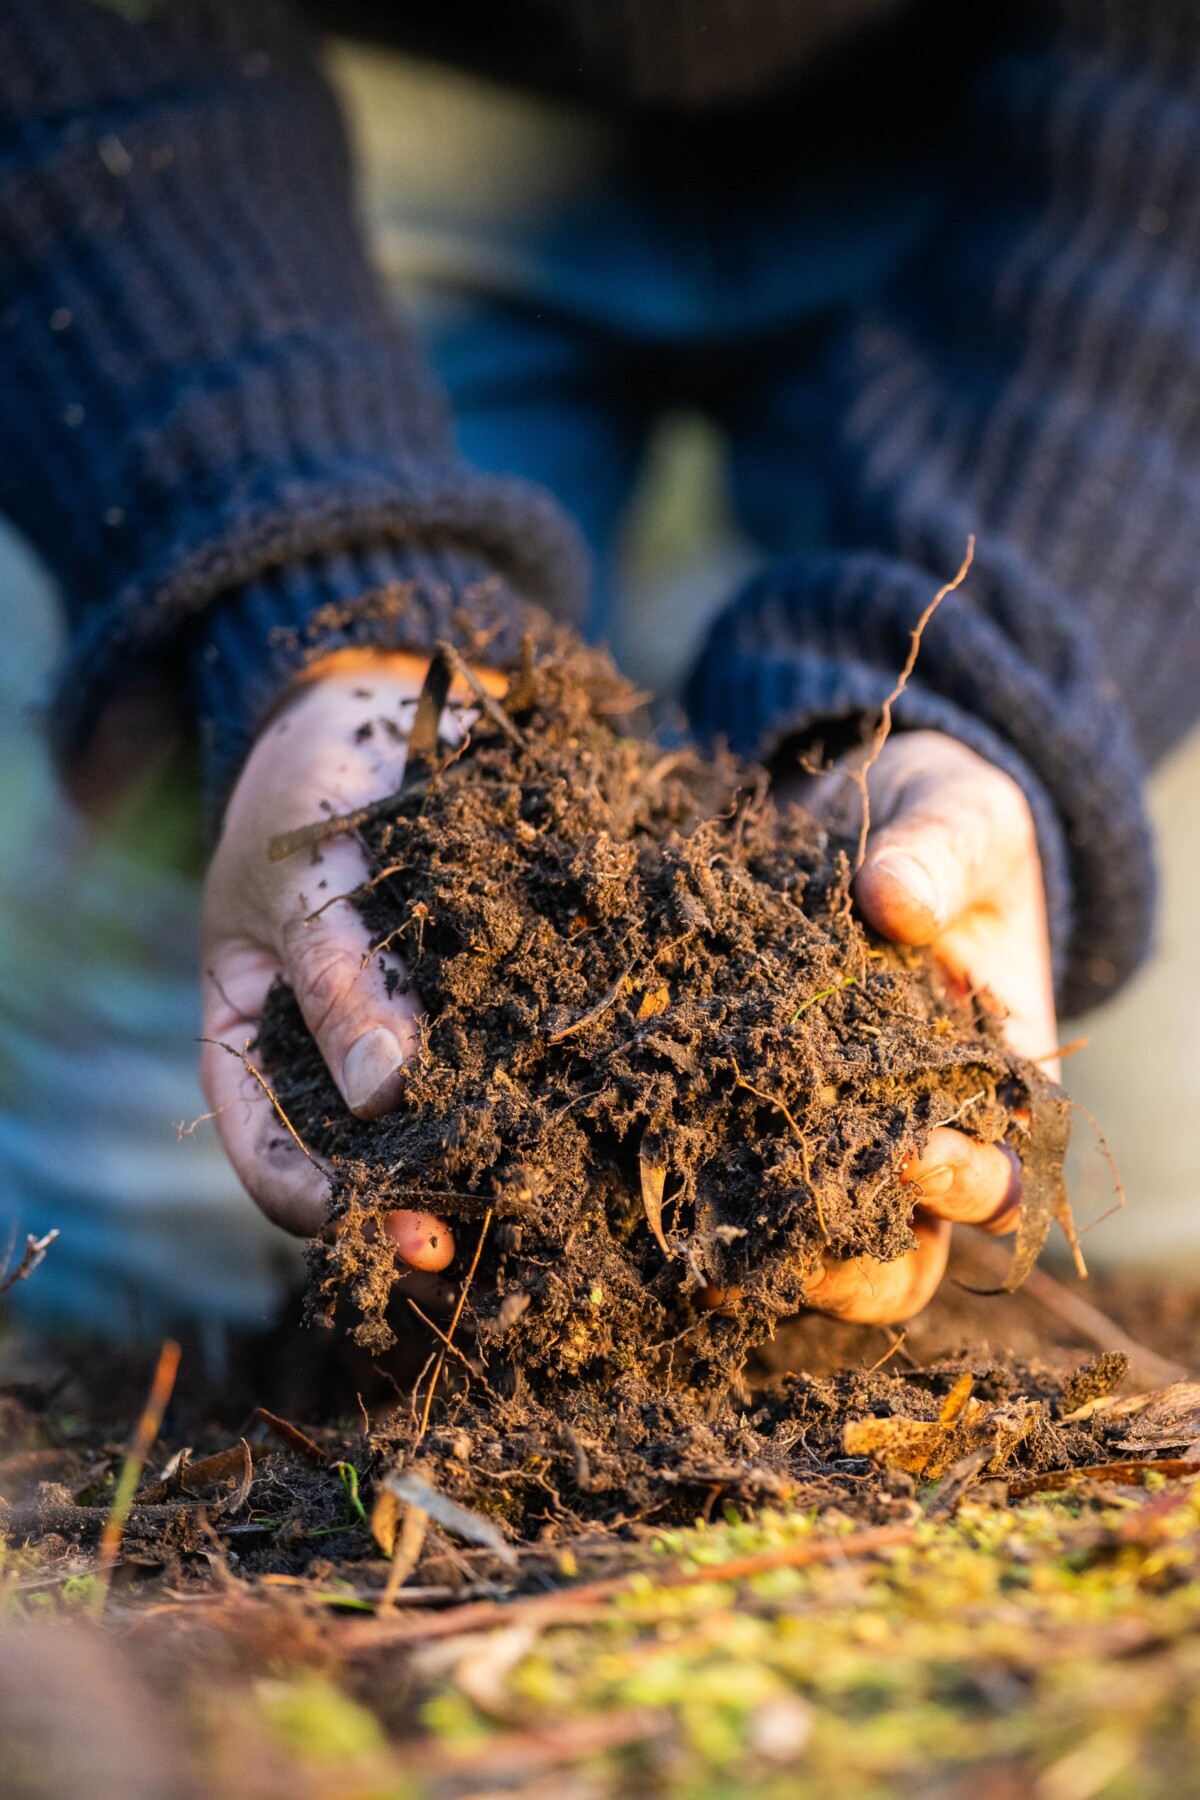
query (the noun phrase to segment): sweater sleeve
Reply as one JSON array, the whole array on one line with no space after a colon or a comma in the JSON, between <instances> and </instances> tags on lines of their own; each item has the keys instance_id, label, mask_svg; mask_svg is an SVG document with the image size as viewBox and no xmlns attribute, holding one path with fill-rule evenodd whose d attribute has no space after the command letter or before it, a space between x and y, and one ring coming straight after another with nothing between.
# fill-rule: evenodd
<instances>
[{"instance_id":1,"label":"sweater sleeve","mask_svg":"<svg viewBox=\"0 0 1200 1800\"><path fill-rule=\"evenodd\" d=\"M581 594L582 561L573 530L547 496L518 482L477 473L457 460L442 400L384 301L356 230L347 151L335 105L287 11L273 0L0 1L0 507L34 543L61 582L70 621L70 645L49 712L59 755L75 756L116 691L146 672L183 680L201 717L212 790L225 790L265 714L297 667L322 650L356 642L422 648L442 634L502 664L515 650L527 601L569 614Z\"/></svg>"},{"instance_id":2,"label":"sweater sleeve","mask_svg":"<svg viewBox=\"0 0 1200 1800\"><path fill-rule=\"evenodd\" d=\"M1061 1006L1074 1013L1104 998L1136 967L1149 942L1154 882L1142 770L1184 734L1200 707L1200 9L1170 0L1069 0L1042 8L1040 29L998 60L970 98L954 153L960 189L934 239L877 306L836 332L820 375L829 439L829 546L757 577L719 618L690 681L689 704L698 726L764 756L791 740L836 742L874 719L905 658L912 626L977 534L974 568L927 628L914 678L895 712L898 726L935 728L957 736L1018 778L1031 802L1043 855Z\"/></svg>"}]
</instances>

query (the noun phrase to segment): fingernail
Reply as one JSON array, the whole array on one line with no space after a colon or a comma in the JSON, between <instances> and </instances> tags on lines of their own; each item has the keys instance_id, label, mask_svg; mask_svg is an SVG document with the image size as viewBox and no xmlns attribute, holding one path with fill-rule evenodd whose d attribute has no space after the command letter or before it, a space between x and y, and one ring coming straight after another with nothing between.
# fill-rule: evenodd
<instances>
[{"instance_id":1,"label":"fingernail","mask_svg":"<svg viewBox=\"0 0 1200 1800\"><path fill-rule=\"evenodd\" d=\"M341 1085L349 1109L360 1116L370 1118L386 1110L393 1096L396 1074L403 1062L400 1044L394 1034L383 1026L367 1032L352 1045L344 1060Z\"/></svg>"},{"instance_id":2,"label":"fingernail","mask_svg":"<svg viewBox=\"0 0 1200 1800\"><path fill-rule=\"evenodd\" d=\"M1004 1195L987 1219L981 1222L985 1228L993 1228L1004 1222L1021 1204L1023 1192L1023 1167L1019 1156L1013 1148L1004 1142L996 1146L1009 1162L1010 1172Z\"/></svg>"},{"instance_id":3,"label":"fingernail","mask_svg":"<svg viewBox=\"0 0 1200 1800\"><path fill-rule=\"evenodd\" d=\"M922 1173L914 1184L922 1198L943 1197L955 1183L955 1169L945 1166L936 1166Z\"/></svg>"},{"instance_id":4,"label":"fingernail","mask_svg":"<svg viewBox=\"0 0 1200 1800\"><path fill-rule=\"evenodd\" d=\"M905 890L907 894L936 920L940 918L940 902L938 893L929 871L913 857L901 851L885 851L872 860L872 868L887 875Z\"/></svg>"}]
</instances>

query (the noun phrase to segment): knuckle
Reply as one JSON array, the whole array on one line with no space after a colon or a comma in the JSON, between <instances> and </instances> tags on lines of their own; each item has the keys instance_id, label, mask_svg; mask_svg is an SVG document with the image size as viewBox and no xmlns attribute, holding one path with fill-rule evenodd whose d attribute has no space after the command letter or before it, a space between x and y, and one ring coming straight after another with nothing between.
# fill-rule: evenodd
<instances>
[{"instance_id":1,"label":"knuckle","mask_svg":"<svg viewBox=\"0 0 1200 1800\"><path fill-rule=\"evenodd\" d=\"M327 933L315 933L310 937L296 939L288 948L288 965L297 994L311 1030L319 1034L352 997L358 973L357 963L348 955L344 947L331 939Z\"/></svg>"}]
</instances>

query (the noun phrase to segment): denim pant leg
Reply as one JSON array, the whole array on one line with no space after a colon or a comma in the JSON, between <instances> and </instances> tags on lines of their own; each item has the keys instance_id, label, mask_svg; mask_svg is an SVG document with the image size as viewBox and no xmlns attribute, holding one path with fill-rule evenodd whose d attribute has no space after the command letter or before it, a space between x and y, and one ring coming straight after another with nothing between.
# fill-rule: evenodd
<instances>
[{"instance_id":1,"label":"denim pant leg","mask_svg":"<svg viewBox=\"0 0 1200 1800\"><path fill-rule=\"evenodd\" d=\"M540 319L534 307L497 298L448 305L424 316L430 357L450 396L460 445L469 462L486 470L520 475L551 490L584 534L592 555L591 599L585 629L594 640L609 636L615 599L614 556L619 529L636 482L649 427L650 407L629 376L629 357L584 324Z\"/></svg>"}]
</instances>

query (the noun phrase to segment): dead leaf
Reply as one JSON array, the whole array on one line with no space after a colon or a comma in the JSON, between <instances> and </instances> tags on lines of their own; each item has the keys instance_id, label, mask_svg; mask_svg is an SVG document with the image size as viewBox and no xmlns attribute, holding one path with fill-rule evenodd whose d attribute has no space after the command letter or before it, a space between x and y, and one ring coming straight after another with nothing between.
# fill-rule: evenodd
<instances>
[{"instance_id":1,"label":"dead leaf","mask_svg":"<svg viewBox=\"0 0 1200 1800\"><path fill-rule=\"evenodd\" d=\"M372 1535L385 1557L392 1559L400 1518L402 1503L391 1488L381 1485L377 1491L370 1520Z\"/></svg>"},{"instance_id":2,"label":"dead leaf","mask_svg":"<svg viewBox=\"0 0 1200 1800\"><path fill-rule=\"evenodd\" d=\"M1105 1412L1108 1419L1127 1421L1128 1439L1117 1447L1137 1449L1189 1445L1200 1438L1200 1382L1181 1381L1151 1392L1117 1402Z\"/></svg>"},{"instance_id":3,"label":"dead leaf","mask_svg":"<svg viewBox=\"0 0 1200 1800\"><path fill-rule=\"evenodd\" d=\"M986 1469L994 1471L1002 1467L1018 1444L1027 1437L1044 1408L1041 1402L1021 1400L999 1405L984 1403L971 1394L972 1376L962 1376L945 1400L938 1420L924 1421L900 1417L870 1418L849 1421L843 1431L843 1447L848 1455L867 1457L878 1464L931 1480L937 1479L974 1452L987 1447Z\"/></svg>"},{"instance_id":4,"label":"dead leaf","mask_svg":"<svg viewBox=\"0 0 1200 1800\"><path fill-rule=\"evenodd\" d=\"M253 1482L253 1460L250 1447L245 1439L240 1439L238 1448L241 1460L238 1483L234 1490L213 1507L211 1515L214 1520L231 1516L237 1513L248 1502Z\"/></svg>"},{"instance_id":5,"label":"dead leaf","mask_svg":"<svg viewBox=\"0 0 1200 1800\"><path fill-rule=\"evenodd\" d=\"M961 1376L945 1399L939 1415L939 1425L945 1430L951 1429L955 1424L964 1410L973 1393L974 1377L969 1371Z\"/></svg>"},{"instance_id":6,"label":"dead leaf","mask_svg":"<svg viewBox=\"0 0 1200 1800\"><path fill-rule=\"evenodd\" d=\"M644 991L636 1016L638 1023L657 1016L666 1010L670 1002L669 986L663 985L656 989Z\"/></svg>"},{"instance_id":7,"label":"dead leaf","mask_svg":"<svg viewBox=\"0 0 1200 1800\"><path fill-rule=\"evenodd\" d=\"M663 1231L662 1214L668 1164L661 1131L657 1127L649 1126L643 1134L639 1151L641 1195L648 1226L664 1255L669 1257L671 1253Z\"/></svg>"},{"instance_id":8,"label":"dead leaf","mask_svg":"<svg viewBox=\"0 0 1200 1800\"><path fill-rule=\"evenodd\" d=\"M608 991L589 1009L564 1027L548 1035L547 1042L551 1044L559 1044L598 1020L614 1005L624 991L628 978L627 974L623 972Z\"/></svg>"},{"instance_id":9,"label":"dead leaf","mask_svg":"<svg viewBox=\"0 0 1200 1800\"><path fill-rule=\"evenodd\" d=\"M412 1473L394 1472L384 1476L381 1485L391 1490L399 1500L421 1511L458 1537L489 1550L511 1566L516 1562L515 1552L493 1521L459 1504Z\"/></svg>"}]
</instances>

